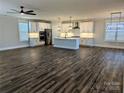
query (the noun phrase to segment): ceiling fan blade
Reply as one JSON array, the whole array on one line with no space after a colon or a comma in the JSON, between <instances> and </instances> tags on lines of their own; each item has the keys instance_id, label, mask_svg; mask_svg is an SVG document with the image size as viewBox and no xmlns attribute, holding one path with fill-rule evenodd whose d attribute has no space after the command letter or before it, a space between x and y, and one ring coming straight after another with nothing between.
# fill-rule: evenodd
<instances>
[{"instance_id":1,"label":"ceiling fan blade","mask_svg":"<svg viewBox=\"0 0 124 93\"><path fill-rule=\"evenodd\" d=\"M32 10L28 10L30 11L25 11L28 12L35 12Z\"/></svg>"},{"instance_id":2,"label":"ceiling fan blade","mask_svg":"<svg viewBox=\"0 0 124 93\"><path fill-rule=\"evenodd\" d=\"M16 12L7 12L5 13L15 14L19 14Z\"/></svg>"},{"instance_id":3,"label":"ceiling fan blade","mask_svg":"<svg viewBox=\"0 0 124 93\"><path fill-rule=\"evenodd\" d=\"M31 15L37 15L35 13L25 12L24 13L24 14Z\"/></svg>"},{"instance_id":4,"label":"ceiling fan blade","mask_svg":"<svg viewBox=\"0 0 124 93\"><path fill-rule=\"evenodd\" d=\"M11 10L19 13L20 11L13 9L11 9Z\"/></svg>"}]
</instances>

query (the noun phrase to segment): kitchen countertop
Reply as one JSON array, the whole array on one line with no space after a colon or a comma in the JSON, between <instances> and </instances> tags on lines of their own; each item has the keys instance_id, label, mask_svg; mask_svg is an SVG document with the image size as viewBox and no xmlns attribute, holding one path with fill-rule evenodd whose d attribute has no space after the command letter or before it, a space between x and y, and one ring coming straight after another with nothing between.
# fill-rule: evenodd
<instances>
[{"instance_id":1,"label":"kitchen countertop","mask_svg":"<svg viewBox=\"0 0 124 93\"><path fill-rule=\"evenodd\" d=\"M68 40L73 39L81 39L79 38L68 37L66 38L62 37L56 37L53 39L70 39Z\"/></svg>"},{"instance_id":2,"label":"kitchen countertop","mask_svg":"<svg viewBox=\"0 0 124 93\"><path fill-rule=\"evenodd\" d=\"M75 49L73 50L78 49L79 49L80 38L70 37L66 38L62 37L64 38L60 37L56 37L55 39L54 37L54 47L62 48L71 49Z\"/></svg>"}]
</instances>

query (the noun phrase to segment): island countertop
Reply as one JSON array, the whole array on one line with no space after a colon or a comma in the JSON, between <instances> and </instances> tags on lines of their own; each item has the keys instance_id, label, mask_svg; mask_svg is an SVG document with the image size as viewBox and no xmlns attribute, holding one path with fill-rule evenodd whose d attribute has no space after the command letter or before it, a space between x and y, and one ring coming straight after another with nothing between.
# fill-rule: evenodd
<instances>
[{"instance_id":1,"label":"island countertop","mask_svg":"<svg viewBox=\"0 0 124 93\"><path fill-rule=\"evenodd\" d=\"M66 38L62 37L56 37L53 39L79 39L81 38L77 38L69 37Z\"/></svg>"},{"instance_id":2,"label":"island countertop","mask_svg":"<svg viewBox=\"0 0 124 93\"><path fill-rule=\"evenodd\" d=\"M71 49L79 49L80 38L75 38L71 37L70 39L70 37L64 38L60 37L56 37L55 39L54 37L54 47L62 48Z\"/></svg>"}]
</instances>

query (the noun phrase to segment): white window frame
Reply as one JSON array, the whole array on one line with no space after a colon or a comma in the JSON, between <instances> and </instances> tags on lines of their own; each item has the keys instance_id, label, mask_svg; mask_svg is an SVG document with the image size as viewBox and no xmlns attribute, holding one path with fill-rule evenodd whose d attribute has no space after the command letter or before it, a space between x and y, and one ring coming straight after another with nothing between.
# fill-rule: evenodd
<instances>
[{"instance_id":1,"label":"white window frame","mask_svg":"<svg viewBox=\"0 0 124 93\"><path fill-rule=\"evenodd\" d=\"M119 40L119 30L114 29L117 30L111 33L115 33L115 35L113 34L111 34L111 36L114 35L113 39L114 40L110 39L112 40L106 38L107 34L107 28L106 30L107 26L106 28L107 23L110 23L111 25L111 23L110 19L106 19L108 20L105 20L105 33L104 40L107 42L124 42L124 40ZM124 24L124 19L120 21L120 23L123 22ZM116 19L115 18L115 23L117 23ZM108 33L110 32L112 31L108 31ZM124 33L123 30L122 33ZM114 22L113 21L113 23L114 23Z\"/></svg>"},{"instance_id":2,"label":"white window frame","mask_svg":"<svg viewBox=\"0 0 124 93\"><path fill-rule=\"evenodd\" d=\"M26 20L19 20L18 22L18 26L19 36L19 40L22 42L28 42L29 40L28 34L29 32L29 22ZM26 23L27 25L27 32L25 32L27 35L26 39L22 39L20 29L19 24L21 23Z\"/></svg>"}]
</instances>

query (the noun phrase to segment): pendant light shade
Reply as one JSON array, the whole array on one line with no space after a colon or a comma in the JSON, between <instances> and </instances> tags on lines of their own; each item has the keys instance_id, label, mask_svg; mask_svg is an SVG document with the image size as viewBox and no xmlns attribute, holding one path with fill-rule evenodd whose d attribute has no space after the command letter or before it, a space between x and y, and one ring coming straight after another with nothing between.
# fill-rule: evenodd
<instances>
[{"instance_id":1,"label":"pendant light shade","mask_svg":"<svg viewBox=\"0 0 124 93\"><path fill-rule=\"evenodd\" d=\"M70 16L70 22L69 29L70 31L73 27L72 26L72 16Z\"/></svg>"},{"instance_id":2,"label":"pendant light shade","mask_svg":"<svg viewBox=\"0 0 124 93\"><path fill-rule=\"evenodd\" d=\"M58 25L57 30L60 31L61 31L61 19L62 18L58 17Z\"/></svg>"}]
</instances>

